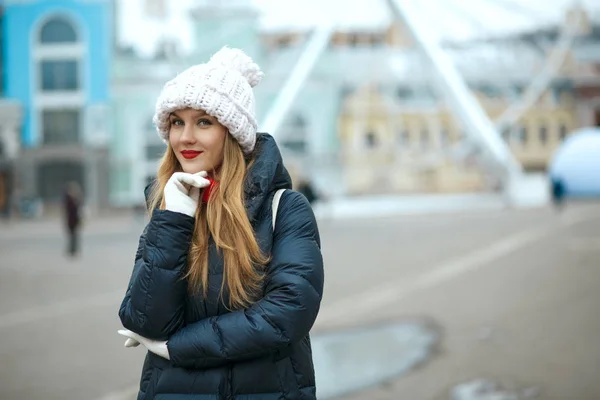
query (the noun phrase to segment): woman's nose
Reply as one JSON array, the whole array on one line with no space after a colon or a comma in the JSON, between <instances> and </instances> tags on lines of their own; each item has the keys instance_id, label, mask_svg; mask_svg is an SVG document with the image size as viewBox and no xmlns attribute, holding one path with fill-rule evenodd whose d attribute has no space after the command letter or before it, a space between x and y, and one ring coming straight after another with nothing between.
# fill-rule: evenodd
<instances>
[{"instance_id":1,"label":"woman's nose","mask_svg":"<svg viewBox=\"0 0 600 400\"><path fill-rule=\"evenodd\" d=\"M192 143L196 142L196 139L195 139L193 126L186 124L186 126L185 126L181 137L181 141L184 142L188 143Z\"/></svg>"}]
</instances>

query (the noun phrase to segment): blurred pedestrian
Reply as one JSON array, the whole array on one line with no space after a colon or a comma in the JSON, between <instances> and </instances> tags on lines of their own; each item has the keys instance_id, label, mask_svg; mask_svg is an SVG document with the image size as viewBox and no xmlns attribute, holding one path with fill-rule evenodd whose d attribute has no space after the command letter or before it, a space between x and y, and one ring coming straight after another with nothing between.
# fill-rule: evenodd
<instances>
[{"instance_id":1,"label":"blurred pedestrian","mask_svg":"<svg viewBox=\"0 0 600 400\"><path fill-rule=\"evenodd\" d=\"M554 207L558 210L562 210L564 204L565 190L563 181L559 178L554 177L551 179L551 183L552 187L551 190Z\"/></svg>"},{"instance_id":2,"label":"blurred pedestrian","mask_svg":"<svg viewBox=\"0 0 600 400\"><path fill-rule=\"evenodd\" d=\"M79 252L80 239L79 234L81 223L82 191L77 182L69 182L66 186L63 201L63 208L66 231L67 231L67 254L72 257L76 256Z\"/></svg>"},{"instance_id":3,"label":"blurred pedestrian","mask_svg":"<svg viewBox=\"0 0 600 400\"><path fill-rule=\"evenodd\" d=\"M311 205L315 203L319 198L315 189L312 183L309 179L302 177L298 183L297 190L305 196Z\"/></svg>"},{"instance_id":4,"label":"blurred pedestrian","mask_svg":"<svg viewBox=\"0 0 600 400\"><path fill-rule=\"evenodd\" d=\"M258 66L241 50L222 48L208 63L193 66L167 83L157 101L154 122L167 147L154 184L146 188L151 219L141 236L129 285L119 311L124 330L118 332L127 337L125 347L145 346L148 351L141 376L139 399L218 398L255 400L264 399L316 399L316 391L309 332L317 316L322 295L324 278L319 233L311 207L303 195L291 190L291 180L274 139L266 133L257 133L253 88L263 76Z\"/></svg>"}]
</instances>

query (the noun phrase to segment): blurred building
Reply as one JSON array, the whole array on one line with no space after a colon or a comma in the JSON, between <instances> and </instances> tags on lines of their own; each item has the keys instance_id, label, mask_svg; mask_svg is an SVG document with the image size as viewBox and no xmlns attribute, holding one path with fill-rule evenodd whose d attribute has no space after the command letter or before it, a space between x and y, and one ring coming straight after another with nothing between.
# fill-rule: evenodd
<instances>
[{"instance_id":1,"label":"blurred building","mask_svg":"<svg viewBox=\"0 0 600 400\"><path fill-rule=\"evenodd\" d=\"M16 181L23 196L39 198L49 205L61 199L65 182L76 181L80 183L91 206L108 205L108 145L110 134L107 124L107 110L109 102L109 69L112 46L112 0L59 0L27 1L5 0L3 21L4 71L4 96L17 102L22 109L23 119L20 131L21 152L16 170Z\"/></svg>"},{"instance_id":2,"label":"blurred building","mask_svg":"<svg viewBox=\"0 0 600 400\"><path fill-rule=\"evenodd\" d=\"M15 162L19 151L20 143L20 134L22 122L22 107L20 103L14 99L5 97L6 69L6 59L4 55L6 38L4 31L5 27L5 20L4 5L0 3L0 215L8 215L12 207L12 201L14 197L15 187L14 177L15 173Z\"/></svg>"},{"instance_id":3,"label":"blurred building","mask_svg":"<svg viewBox=\"0 0 600 400\"><path fill-rule=\"evenodd\" d=\"M429 73L406 31L388 16L376 21L346 18L342 15L328 46L302 89L277 137L291 166L331 192L352 194L379 193L474 191L494 189L496 185L480 162L479 150L465 139L459 122L454 119L445 103L434 91ZM113 91L114 139L111 149L111 201L116 205L141 204L144 185L153 177L164 147L151 123L155 100L165 81L190 65L204 61L224 44L245 49L264 69L266 77L256 88L259 120L264 121L266 115L303 51L312 30L294 26L271 28L264 27L250 0L188 2L189 8L158 0L127 0L130 8L137 2L140 11L135 22L130 9L125 14L127 27L138 26L141 47L121 45L115 53ZM600 122L600 25L583 14L580 32L562 68L540 100L521 117L514 127L501 134L527 171L544 171L556 146L574 129ZM561 32L562 20L554 24L526 32L444 45L474 93L493 121L517 100L543 67ZM578 9L562 18L567 22ZM174 28L187 34L179 38ZM191 42L181 40L189 33Z\"/></svg>"},{"instance_id":4,"label":"blurred building","mask_svg":"<svg viewBox=\"0 0 600 400\"><path fill-rule=\"evenodd\" d=\"M338 116L339 161L343 166L344 188L347 193L433 192L464 191L494 189L499 183L491 179L479 162L478 153L463 136L461 124L454 119L443 99L435 94L427 67L414 51L411 40L402 27L391 21L389 23L357 28L343 27L335 33L325 59L329 65L338 65L347 79L341 83L342 100ZM584 12L577 38L563 66L539 101L524 113L511 130L501 133L526 171L545 171L554 151L569 133L582 126L600 125L600 24L589 20ZM557 25L522 34L445 46L492 122L498 119L507 108L522 96L525 88L534 80L559 37L562 25ZM266 43L271 52L285 53L289 47L303 42L308 32L275 32L267 35ZM384 57L396 57L396 70L388 69ZM573 17L572 12L565 16L565 23ZM313 158L318 164L319 156Z\"/></svg>"}]
</instances>

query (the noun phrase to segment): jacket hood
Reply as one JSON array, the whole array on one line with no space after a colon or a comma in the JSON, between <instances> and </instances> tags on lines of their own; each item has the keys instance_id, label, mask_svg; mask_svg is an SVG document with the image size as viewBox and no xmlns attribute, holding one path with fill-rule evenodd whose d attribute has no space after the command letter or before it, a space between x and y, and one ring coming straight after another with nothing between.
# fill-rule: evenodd
<instances>
[{"instance_id":1,"label":"jacket hood","mask_svg":"<svg viewBox=\"0 0 600 400\"><path fill-rule=\"evenodd\" d=\"M264 204L271 199L272 193L279 189L291 189L292 185L291 177L284 165L280 151L273 137L266 133L258 133L254 153L254 161L247 174L245 182L245 202L249 220L252 222L256 220L260 213Z\"/></svg>"}]
</instances>

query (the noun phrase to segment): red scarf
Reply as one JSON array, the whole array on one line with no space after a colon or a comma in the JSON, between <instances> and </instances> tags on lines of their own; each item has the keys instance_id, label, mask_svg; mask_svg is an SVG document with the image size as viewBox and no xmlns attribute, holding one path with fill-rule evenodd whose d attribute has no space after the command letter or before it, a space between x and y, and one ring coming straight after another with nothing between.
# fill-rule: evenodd
<instances>
[{"instance_id":1,"label":"red scarf","mask_svg":"<svg viewBox=\"0 0 600 400\"><path fill-rule=\"evenodd\" d=\"M202 196L201 198L202 202L207 203L209 199L211 194L215 189L218 185L218 182L209 177L205 177L210 182L209 186L205 187L203 191Z\"/></svg>"}]
</instances>

